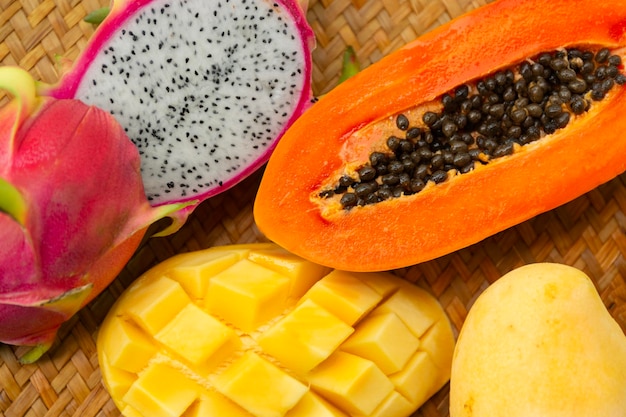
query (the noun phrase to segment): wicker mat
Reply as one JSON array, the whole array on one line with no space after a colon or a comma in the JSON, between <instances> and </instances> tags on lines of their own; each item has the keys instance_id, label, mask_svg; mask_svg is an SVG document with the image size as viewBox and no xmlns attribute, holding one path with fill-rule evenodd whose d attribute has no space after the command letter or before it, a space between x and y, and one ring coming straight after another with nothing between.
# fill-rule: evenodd
<instances>
[{"instance_id":1,"label":"wicker mat","mask_svg":"<svg viewBox=\"0 0 626 417\"><path fill-rule=\"evenodd\" d=\"M16 360L23 351L19 348L0 345L0 417L113 416L120 415L101 383L96 353L95 339L98 326L114 301L132 280L154 264L178 253L219 245L264 240L253 223L252 204L261 171L232 189L206 202L198 208L184 227L173 236L147 240L114 283L62 328L57 342L41 361L24 367ZM560 262L578 267L592 277L609 311L626 331L626 234L626 176L622 175L572 202L491 237L477 244L444 257L395 272L434 293L444 306L455 327L459 329L473 301L481 291L507 271L527 263L542 261ZM417 36L466 11L487 3L481 0L310 0L308 18L317 35L318 46L314 54L314 93L321 94L336 85L340 67L340 58L346 45L353 45L363 66L373 62ZM95 28L81 21L85 14L106 4L106 0L0 0L0 59L3 65L18 65L30 71L38 79L53 83L57 78L61 57L72 58L77 55ZM448 391L445 387L414 415L426 417L448 417Z\"/></svg>"}]
</instances>

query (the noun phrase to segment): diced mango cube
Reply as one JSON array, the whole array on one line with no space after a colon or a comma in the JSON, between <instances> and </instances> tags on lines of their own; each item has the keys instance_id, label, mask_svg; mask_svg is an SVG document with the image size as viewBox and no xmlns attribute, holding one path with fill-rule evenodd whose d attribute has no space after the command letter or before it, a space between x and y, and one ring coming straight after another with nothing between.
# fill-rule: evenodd
<instances>
[{"instance_id":1,"label":"diced mango cube","mask_svg":"<svg viewBox=\"0 0 626 417\"><path fill-rule=\"evenodd\" d=\"M239 338L235 331L194 304L188 304L166 325L155 335L155 339L194 365L200 365L208 361L213 355L224 347L228 348L229 352L220 352L220 360L232 353L241 343Z\"/></svg>"},{"instance_id":2,"label":"diced mango cube","mask_svg":"<svg viewBox=\"0 0 626 417\"><path fill-rule=\"evenodd\" d=\"M299 298L315 283L331 271L331 269L311 262L291 253L280 247L274 247L255 250L250 252L248 259L254 262L277 272L291 280L289 295L290 298Z\"/></svg>"},{"instance_id":3,"label":"diced mango cube","mask_svg":"<svg viewBox=\"0 0 626 417\"><path fill-rule=\"evenodd\" d=\"M150 359L156 353L157 348L151 339L133 324L121 319L114 320L111 330L112 337L108 339L104 348L108 359L111 365L117 368L127 371L136 373L145 367Z\"/></svg>"},{"instance_id":4,"label":"diced mango cube","mask_svg":"<svg viewBox=\"0 0 626 417\"><path fill-rule=\"evenodd\" d=\"M164 276L162 276L144 285L138 286L133 288L137 293L134 298L134 302L129 304L126 313L136 322L150 334L154 335L168 322L185 306L191 302L191 300L178 282Z\"/></svg>"},{"instance_id":5,"label":"diced mango cube","mask_svg":"<svg viewBox=\"0 0 626 417\"><path fill-rule=\"evenodd\" d=\"M349 325L353 325L373 309L374 309L381 300L382 296L360 280L352 273L338 270L334 270L317 283L304 295L303 299L310 299L326 309Z\"/></svg>"},{"instance_id":6,"label":"diced mango cube","mask_svg":"<svg viewBox=\"0 0 626 417\"><path fill-rule=\"evenodd\" d=\"M306 300L260 336L257 341L264 351L279 360L281 364L298 372L307 372L327 358L354 330L353 328L310 300Z\"/></svg>"},{"instance_id":7,"label":"diced mango cube","mask_svg":"<svg viewBox=\"0 0 626 417\"><path fill-rule=\"evenodd\" d=\"M180 417L197 397L199 388L196 383L177 370L164 363L152 363L144 370L123 397L123 401L144 416L157 417Z\"/></svg>"},{"instance_id":8,"label":"diced mango cube","mask_svg":"<svg viewBox=\"0 0 626 417\"><path fill-rule=\"evenodd\" d=\"M112 398L122 398L137 378L136 374L131 372L125 371L111 365L105 352L100 352L100 357L102 362L101 369L103 380L108 391Z\"/></svg>"},{"instance_id":9,"label":"diced mango cube","mask_svg":"<svg viewBox=\"0 0 626 417\"><path fill-rule=\"evenodd\" d=\"M308 390L307 386L289 375L265 359L252 352L247 352L219 375L215 377L213 383L219 392L255 416L260 417L283 417L287 411L295 406Z\"/></svg>"},{"instance_id":10,"label":"diced mango cube","mask_svg":"<svg viewBox=\"0 0 626 417\"><path fill-rule=\"evenodd\" d=\"M451 371L452 359L455 343L454 335L447 317L443 317L429 329L421 338L420 350L426 351L435 364L441 370L440 375L448 375Z\"/></svg>"},{"instance_id":11,"label":"diced mango cube","mask_svg":"<svg viewBox=\"0 0 626 417\"><path fill-rule=\"evenodd\" d=\"M179 282L190 297L196 299L201 299L205 296L208 285L209 279L213 276L236 263L242 258L243 253L237 252L229 252L223 253L217 252L213 254L209 253L203 263L198 265L182 265L175 268L168 272L167 276Z\"/></svg>"},{"instance_id":12,"label":"diced mango cube","mask_svg":"<svg viewBox=\"0 0 626 417\"><path fill-rule=\"evenodd\" d=\"M359 278L362 282L373 289L384 298L388 298L393 293L404 287L405 286L400 284L409 284L396 280L390 280L387 272L368 272L364 273L360 273Z\"/></svg>"},{"instance_id":13,"label":"diced mango cube","mask_svg":"<svg viewBox=\"0 0 626 417\"><path fill-rule=\"evenodd\" d=\"M400 371L406 364L413 354L417 351L420 341L394 313L366 317L356 328L355 333L342 344L341 350L358 355L372 361L387 375Z\"/></svg>"},{"instance_id":14,"label":"diced mango cube","mask_svg":"<svg viewBox=\"0 0 626 417\"><path fill-rule=\"evenodd\" d=\"M409 289L408 287L403 291L398 291L382 303L372 314L373 315L394 312L419 339L443 314L442 308L438 301L424 290L414 286Z\"/></svg>"},{"instance_id":15,"label":"diced mango cube","mask_svg":"<svg viewBox=\"0 0 626 417\"><path fill-rule=\"evenodd\" d=\"M414 404L422 404L442 386L436 384L441 378L439 377L440 371L426 352L418 351L411 359L403 370L390 376L390 379L393 383L396 390Z\"/></svg>"},{"instance_id":16,"label":"diced mango cube","mask_svg":"<svg viewBox=\"0 0 626 417\"><path fill-rule=\"evenodd\" d=\"M126 406L122 411L122 415L125 417L144 417L142 414L132 407L130 406Z\"/></svg>"},{"instance_id":17,"label":"diced mango cube","mask_svg":"<svg viewBox=\"0 0 626 417\"><path fill-rule=\"evenodd\" d=\"M320 396L309 390L302 398L295 407L288 411L285 417L348 417L348 415L343 412L329 402L325 400Z\"/></svg>"},{"instance_id":18,"label":"diced mango cube","mask_svg":"<svg viewBox=\"0 0 626 417\"><path fill-rule=\"evenodd\" d=\"M366 417L406 417L412 414L415 409L415 405L402 395L394 390L390 394L387 398L385 398L381 404L369 415Z\"/></svg>"},{"instance_id":19,"label":"diced mango cube","mask_svg":"<svg viewBox=\"0 0 626 417\"><path fill-rule=\"evenodd\" d=\"M368 415L373 412L392 391L394 386L379 368L371 361L345 352L337 351L310 373L309 381L313 390L325 397L347 413Z\"/></svg>"},{"instance_id":20,"label":"diced mango cube","mask_svg":"<svg viewBox=\"0 0 626 417\"><path fill-rule=\"evenodd\" d=\"M222 395L214 391L207 391L184 413L183 417L251 417L252 415Z\"/></svg>"},{"instance_id":21,"label":"diced mango cube","mask_svg":"<svg viewBox=\"0 0 626 417\"><path fill-rule=\"evenodd\" d=\"M290 284L290 280L271 270L244 259L216 275L210 280L206 300L206 305L210 313L214 314L246 332L250 332L270 319L278 315L285 309Z\"/></svg>"}]
</instances>

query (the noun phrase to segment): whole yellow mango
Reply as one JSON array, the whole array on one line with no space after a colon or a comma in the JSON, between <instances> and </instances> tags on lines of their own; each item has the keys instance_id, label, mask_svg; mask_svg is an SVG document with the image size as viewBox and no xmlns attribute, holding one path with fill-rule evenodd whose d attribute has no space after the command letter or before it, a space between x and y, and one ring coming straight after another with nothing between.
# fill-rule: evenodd
<instances>
[{"instance_id":1,"label":"whole yellow mango","mask_svg":"<svg viewBox=\"0 0 626 417\"><path fill-rule=\"evenodd\" d=\"M626 337L605 307L591 280L581 271L570 266L548 263L539 263L521 267L508 273L484 291L471 308L459 336L453 358L450 386L450 417L626 417Z\"/></svg>"},{"instance_id":2,"label":"whole yellow mango","mask_svg":"<svg viewBox=\"0 0 626 417\"><path fill-rule=\"evenodd\" d=\"M329 269L302 259L273 244L249 244L218 247L176 256L156 266L135 281L120 297L110 311L99 332L97 347L104 383L115 403L126 417L338 417L353 416L408 417L449 380L454 338L449 321L437 299L422 289L389 273L353 273Z\"/></svg>"}]
</instances>

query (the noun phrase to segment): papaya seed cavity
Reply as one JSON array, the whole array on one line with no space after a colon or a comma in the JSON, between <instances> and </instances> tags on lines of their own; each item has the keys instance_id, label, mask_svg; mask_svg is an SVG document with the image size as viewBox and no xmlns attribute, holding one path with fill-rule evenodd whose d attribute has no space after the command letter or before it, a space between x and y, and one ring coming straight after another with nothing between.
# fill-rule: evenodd
<instances>
[{"instance_id":1,"label":"papaya seed cavity","mask_svg":"<svg viewBox=\"0 0 626 417\"><path fill-rule=\"evenodd\" d=\"M413 119L405 112L394 115L394 133L386 138L383 148L372 151L368 160L356 168L354 173L341 175L335 183L326 187L318 194L321 199L336 199L345 210L418 193L428 185L442 183L455 175L469 173L479 165L484 165L495 159L511 155L520 147L537 141L566 127L572 119L588 112L595 102L603 100L612 89L623 86L626 82L621 57L607 49L568 48L542 53L507 69L500 70L481 79L457 87L438 98L438 107L421 112L410 112L422 116Z\"/></svg>"}]
</instances>

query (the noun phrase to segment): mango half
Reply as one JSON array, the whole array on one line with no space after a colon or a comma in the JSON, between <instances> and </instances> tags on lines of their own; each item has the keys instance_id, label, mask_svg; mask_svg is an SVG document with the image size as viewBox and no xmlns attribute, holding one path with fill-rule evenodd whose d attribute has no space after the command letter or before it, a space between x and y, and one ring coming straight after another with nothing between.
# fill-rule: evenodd
<instances>
[{"instance_id":1,"label":"mango half","mask_svg":"<svg viewBox=\"0 0 626 417\"><path fill-rule=\"evenodd\" d=\"M479 296L471 308L459 335L454 354L450 386L450 417L626 417L626 337L618 324L610 315L590 278L582 271L574 267L553 263L537 263L523 266L508 273L494 283Z\"/></svg>"},{"instance_id":2,"label":"mango half","mask_svg":"<svg viewBox=\"0 0 626 417\"><path fill-rule=\"evenodd\" d=\"M454 343L454 335L449 321L438 301L424 290L389 273L351 273L327 268L302 259L273 244L259 243L219 247L178 255L156 266L137 279L117 300L102 324L97 341L98 356L105 386L125 417L181 417L245 416L270 417L409 416L449 381Z\"/></svg>"}]
</instances>

